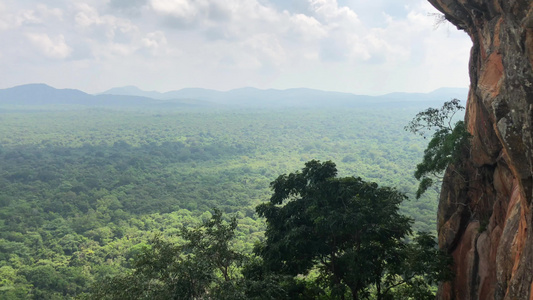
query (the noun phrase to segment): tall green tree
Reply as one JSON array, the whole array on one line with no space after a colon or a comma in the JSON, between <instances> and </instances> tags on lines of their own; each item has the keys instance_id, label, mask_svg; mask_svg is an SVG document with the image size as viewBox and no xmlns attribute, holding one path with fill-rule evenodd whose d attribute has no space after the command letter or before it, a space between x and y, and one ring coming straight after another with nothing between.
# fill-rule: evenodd
<instances>
[{"instance_id":1,"label":"tall green tree","mask_svg":"<svg viewBox=\"0 0 533 300\"><path fill-rule=\"evenodd\" d=\"M415 173L415 178L420 181L416 196L417 199L433 185L436 179L440 178L447 166L451 163L457 162L462 150L467 146L471 136L467 129L464 121L458 121L454 123L454 116L460 111L465 110L458 99L453 99L444 103L440 109L430 108L418 113L415 117L405 128L408 131L425 137L428 133L433 132L432 137L425 150L422 162L417 165Z\"/></svg>"},{"instance_id":2,"label":"tall green tree","mask_svg":"<svg viewBox=\"0 0 533 300\"><path fill-rule=\"evenodd\" d=\"M424 270L415 268L416 263L410 263L408 259L421 250L438 252L433 245L417 243L417 246L409 245L405 240L411 233L411 219L399 213L399 206L406 196L392 188L379 186L375 183L369 183L355 177L338 178L335 164L330 161L322 163L313 159L299 172L279 176L271 185L273 194L269 202L259 205L257 211L259 215L266 218L267 226L265 243L257 247L256 251L263 259L266 267L273 272L295 276L308 274L315 269L319 272L317 283L328 290L333 299L344 299L349 295L353 299L359 299L372 294L378 299L391 299L394 290L402 286L411 285L414 289L428 291L429 284L422 285L414 279L424 277L431 268ZM437 262L439 258L426 258Z\"/></svg>"},{"instance_id":3,"label":"tall green tree","mask_svg":"<svg viewBox=\"0 0 533 300\"><path fill-rule=\"evenodd\" d=\"M235 286L237 274L236 270L244 257L231 249L230 243L234 237L234 231L237 225L236 218L225 223L221 211L215 209L213 216L201 225L192 229L182 228L180 234L185 241L181 246L164 240L160 237L155 237L150 246L144 248L134 260L133 265L133 271L125 275L107 279L94 285L94 291L86 298L93 299L114 299L118 300L139 299L183 300L196 299L240 299L244 296Z\"/></svg>"}]
</instances>

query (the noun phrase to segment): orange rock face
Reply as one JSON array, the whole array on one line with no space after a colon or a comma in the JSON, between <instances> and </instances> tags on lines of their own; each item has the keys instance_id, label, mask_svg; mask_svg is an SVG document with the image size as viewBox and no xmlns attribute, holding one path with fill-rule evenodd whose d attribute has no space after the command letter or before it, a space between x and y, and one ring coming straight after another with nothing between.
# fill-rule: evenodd
<instances>
[{"instance_id":1,"label":"orange rock face","mask_svg":"<svg viewBox=\"0 0 533 300\"><path fill-rule=\"evenodd\" d=\"M438 299L533 299L533 236L530 232L533 220L533 67L533 0L427 0L444 14L448 20L469 34L473 42L470 61L470 73L471 83L466 118L468 129L473 136L471 145L464 150L462 160L447 169L443 183L438 215L439 246L449 252L454 258L454 280L440 284Z\"/></svg>"}]
</instances>

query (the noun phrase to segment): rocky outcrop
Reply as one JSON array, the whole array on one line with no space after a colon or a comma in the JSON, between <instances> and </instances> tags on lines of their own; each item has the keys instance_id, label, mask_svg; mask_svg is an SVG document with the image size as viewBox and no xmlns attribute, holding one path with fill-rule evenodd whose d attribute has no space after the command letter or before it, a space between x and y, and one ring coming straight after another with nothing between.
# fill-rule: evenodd
<instances>
[{"instance_id":1,"label":"rocky outcrop","mask_svg":"<svg viewBox=\"0 0 533 300\"><path fill-rule=\"evenodd\" d=\"M464 150L462 161L448 168L443 183L438 215L439 245L453 256L455 278L439 287L438 299L533 299L533 236L531 232L533 213L532 201L533 197L533 138L533 0L428 0L455 25L469 34L473 42L469 69L471 81L466 117L468 128L473 137L471 146Z\"/></svg>"}]
</instances>

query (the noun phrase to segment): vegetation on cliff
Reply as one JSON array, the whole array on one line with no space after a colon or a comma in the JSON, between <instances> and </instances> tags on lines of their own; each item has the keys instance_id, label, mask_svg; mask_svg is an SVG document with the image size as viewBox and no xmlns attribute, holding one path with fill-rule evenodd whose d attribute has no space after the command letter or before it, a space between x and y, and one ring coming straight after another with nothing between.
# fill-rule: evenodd
<instances>
[{"instance_id":1,"label":"vegetation on cliff","mask_svg":"<svg viewBox=\"0 0 533 300\"><path fill-rule=\"evenodd\" d=\"M433 134L424 152L423 161L417 165L414 175L416 179L420 181L416 196L417 200L433 185L435 180L442 177L444 171L450 163L457 162L461 155L462 150L467 146L471 136L467 129L464 121L460 120L455 122L454 117L459 111L464 110L464 107L460 105L460 100L453 99L444 103L440 109L430 108L418 113L415 117L404 129L424 137L429 133Z\"/></svg>"}]
</instances>

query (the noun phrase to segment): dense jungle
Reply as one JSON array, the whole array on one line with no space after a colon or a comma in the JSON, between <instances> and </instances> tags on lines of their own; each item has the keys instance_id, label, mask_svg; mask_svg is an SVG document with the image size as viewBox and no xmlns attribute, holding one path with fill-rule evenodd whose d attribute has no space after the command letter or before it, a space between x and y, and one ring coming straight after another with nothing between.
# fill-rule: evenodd
<instances>
[{"instance_id":1,"label":"dense jungle","mask_svg":"<svg viewBox=\"0 0 533 300\"><path fill-rule=\"evenodd\" d=\"M433 103L415 102L407 105L364 105L360 107L231 109L223 108L187 108L168 110L118 110L97 108L75 109L56 109L4 107L0 112L0 299L70 299L86 295L95 283L126 272L138 255L150 247L156 237L178 245L184 241L179 228L192 228L210 220L218 212L224 213L224 220L236 219L235 236L231 243L232 250L251 255L255 244L265 240L265 220L257 215L256 206L268 200L272 193L269 184L280 175L298 171L308 160L335 161L340 176L355 176L367 181L394 188L409 198L400 205L400 212L414 220L413 230L435 234L437 192L431 189L416 201L414 195L419 182L412 176L428 142L424 138L405 131L404 127L415 114Z\"/></svg>"}]
</instances>

